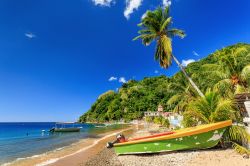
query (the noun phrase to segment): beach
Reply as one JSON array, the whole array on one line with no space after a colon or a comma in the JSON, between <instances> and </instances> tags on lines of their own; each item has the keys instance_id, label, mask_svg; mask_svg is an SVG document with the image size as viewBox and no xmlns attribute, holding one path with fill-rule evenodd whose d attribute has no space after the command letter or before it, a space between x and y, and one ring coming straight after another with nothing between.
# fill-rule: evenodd
<instances>
[{"instance_id":1,"label":"beach","mask_svg":"<svg viewBox=\"0 0 250 166\"><path fill-rule=\"evenodd\" d=\"M65 156L59 160L51 164L48 165L51 166L75 166L84 165L90 160L95 157L99 158L99 153L104 150L106 149L106 143L114 140L115 139L117 134L120 133L124 134L125 135L130 135L134 132L135 132L133 127L131 127L126 129L110 132L105 135L100 139L93 142L93 144L82 149L81 149L75 153ZM102 164L102 162L100 161L101 163L99 164ZM107 157L109 157L108 154Z\"/></svg>"},{"instance_id":2,"label":"beach","mask_svg":"<svg viewBox=\"0 0 250 166\"><path fill-rule=\"evenodd\" d=\"M59 148L48 151L44 153L31 155L30 157L19 158L13 161L3 164L5 166L32 166L37 165L35 166L54 165L78 165L86 161L90 158L95 155L105 147L107 141L112 141L115 137L116 134L121 133L129 134L133 131L133 127L130 126L132 125L127 125L127 127L125 127L114 129L106 129L106 127L105 127L99 130L103 130L106 132L102 132L91 135L91 137L87 137L80 140L69 145Z\"/></svg>"},{"instance_id":3,"label":"beach","mask_svg":"<svg viewBox=\"0 0 250 166\"><path fill-rule=\"evenodd\" d=\"M151 165L158 166L198 166L202 165L211 166L217 165L215 166L250 166L250 158L245 158L237 153L232 149L226 149L214 148L206 150L184 151L172 152L168 152L156 154L124 155L117 156L114 152L114 150L105 148L103 150L86 162L79 164L82 166L84 165L89 166L111 166L109 165L116 166L153 166ZM141 130L135 132L130 136L132 137L145 136L150 134L159 131L158 125L152 125L148 128L145 128Z\"/></svg>"},{"instance_id":4,"label":"beach","mask_svg":"<svg viewBox=\"0 0 250 166\"><path fill-rule=\"evenodd\" d=\"M195 166L204 165L211 166L209 165L230 166L237 166L241 165L248 166L250 165L250 159L245 158L241 155L237 154L233 149L226 149L216 148L205 150L186 151L170 152L166 152L155 154L122 155L116 155L113 148L109 149L105 147L107 142L114 140L116 135L119 133L125 134L126 138L132 138L150 135L154 133L166 131L169 129L165 128L162 128L157 125L153 124L141 124L140 126L136 125L123 129L119 129L101 134L96 138L89 138L82 140L62 149L57 150L53 151L40 155L34 156L24 160L19 160L9 165L14 166L61 166L149 166L153 165L158 166Z\"/></svg>"},{"instance_id":5,"label":"beach","mask_svg":"<svg viewBox=\"0 0 250 166\"><path fill-rule=\"evenodd\" d=\"M80 165L83 166L83 165L90 166L111 166L109 165L116 166L153 166L151 165L158 166L206 166L250 166L250 159L246 159L242 157L242 156L238 154L232 149L221 150L215 149L210 150L190 151L176 152L168 153L141 155L129 155L117 156L112 149L105 149L99 153L85 164Z\"/></svg>"}]
</instances>

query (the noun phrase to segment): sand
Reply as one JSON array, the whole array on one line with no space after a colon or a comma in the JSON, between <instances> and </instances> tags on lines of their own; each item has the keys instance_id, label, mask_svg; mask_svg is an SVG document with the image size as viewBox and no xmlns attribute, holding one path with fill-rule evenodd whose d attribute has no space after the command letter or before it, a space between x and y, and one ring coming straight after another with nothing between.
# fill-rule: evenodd
<instances>
[{"instance_id":1,"label":"sand","mask_svg":"<svg viewBox=\"0 0 250 166\"><path fill-rule=\"evenodd\" d=\"M86 149L82 149L82 151L68 156L61 159L51 164L48 165L51 166L74 166L85 165L85 163L93 158L93 157L100 158L100 154L98 154L104 150L105 149L106 151L106 143L112 141L114 141L115 137L118 133L122 133L126 135L130 135L133 131L133 128L127 128L129 129L121 130L117 131L104 137L97 142L96 142L90 147L85 150ZM103 160L105 160L105 157L103 157ZM107 153L106 156L108 157Z\"/></svg>"},{"instance_id":2,"label":"sand","mask_svg":"<svg viewBox=\"0 0 250 166\"><path fill-rule=\"evenodd\" d=\"M101 134L99 134L93 137L84 139L78 142L72 144L68 146L51 151L41 154L32 156L27 158L19 159L10 163L8 163L8 166L43 166L47 165L62 166L78 166L78 165L83 163L88 160L93 156L94 156L99 152L105 148L106 142L113 140L114 140L116 134L118 133L125 132L131 133L134 128L133 126L131 127L111 131Z\"/></svg>"},{"instance_id":3,"label":"sand","mask_svg":"<svg viewBox=\"0 0 250 166\"><path fill-rule=\"evenodd\" d=\"M189 161L187 165L196 166L237 166L250 166L250 160L249 158L245 158L237 153L232 149L213 149L209 150L205 150L200 152L196 157Z\"/></svg>"},{"instance_id":4,"label":"sand","mask_svg":"<svg viewBox=\"0 0 250 166\"><path fill-rule=\"evenodd\" d=\"M81 164L81 166L85 165L88 166L250 166L250 159L246 159L241 155L237 153L232 149L222 149L214 148L207 150L185 151L173 152L154 154L130 155L124 155L118 156L115 154L113 149L104 149L95 156L86 162ZM159 131L159 127L154 125L150 125L145 128L134 133L131 137L146 136ZM165 129L160 129L163 130Z\"/></svg>"}]
</instances>

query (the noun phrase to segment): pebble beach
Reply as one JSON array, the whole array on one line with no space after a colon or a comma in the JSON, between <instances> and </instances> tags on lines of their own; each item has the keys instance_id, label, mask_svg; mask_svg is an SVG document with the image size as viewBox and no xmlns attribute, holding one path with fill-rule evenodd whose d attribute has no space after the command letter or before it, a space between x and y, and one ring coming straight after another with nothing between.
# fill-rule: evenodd
<instances>
[{"instance_id":1,"label":"pebble beach","mask_svg":"<svg viewBox=\"0 0 250 166\"><path fill-rule=\"evenodd\" d=\"M86 165L87 166L201 166L199 165L206 166L250 166L250 159L242 156L237 153L232 149L224 149L216 148L205 150L187 151L171 152L155 154L128 155L123 155L117 156L112 149L105 148L93 157L84 163L80 164L82 166ZM137 131L132 134L130 138L149 135L156 132L160 130L158 126L154 125Z\"/></svg>"}]
</instances>

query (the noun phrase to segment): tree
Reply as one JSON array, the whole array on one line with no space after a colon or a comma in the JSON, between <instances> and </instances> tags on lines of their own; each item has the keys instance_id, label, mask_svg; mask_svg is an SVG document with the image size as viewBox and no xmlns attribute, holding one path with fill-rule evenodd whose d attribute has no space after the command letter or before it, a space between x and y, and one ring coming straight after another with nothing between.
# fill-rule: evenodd
<instances>
[{"instance_id":1,"label":"tree","mask_svg":"<svg viewBox=\"0 0 250 166\"><path fill-rule=\"evenodd\" d=\"M205 97L199 98L190 103L188 107L189 107L187 111L183 114L184 118L183 121L183 125L186 127L195 126L201 124L207 124L222 121L231 119L232 120L236 120L238 116L238 113L236 109L232 100L221 97L219 93L208 90L205 95ZM243 145L247 145L250 140L250 137L245 130L243 126L234 125L230 127L229 127L223 136L224 141L227 142L231 143L235 150L241 153L246 153L250 154L250 150L249 150Z\"/></svg>"},{"instance_id":2,"label":"tree","mask_svg":"<svg viewBox=\"0 0 250 166\"><path fill-rule=\"evenodd\" d=\"M157 124L161 125L162 123L162 117L157 117L159 116L155 117L154 118L153 122L156 124Z\"/></svg>"},{"instance_id":3,"label":"tree","mask_svg":"<svg viewBox=\"0 0 250 166\"><path fill-rule=\"evenodd\" d=\"M175 59L174 60L180 68L193 87L198 93L200 96L204 97L204 95L193 81L186 72L184 68L174 55L173 56L172 49L172 42L171 38L174 36L178 36L182 38L185 36L185 33L181 30L174 28L170 29L170 25L172 24L172 17L170 17L169 12L169 7L167 6L164 10L160 7L153 11L147 11L146 15L143 19L142 17L141 23L137 25L142 28L138 33L141 34L135 38L134 39L134 40L141 39L143 44L147 46L148 45L154 41L156 41L157 45L156 46L155 59L159 62L161 67L166 68L168 68L172 63L172 59Z\"/></svg>"},{"instance_id":4,"label":"tree","mask_svg":"<svg viewBox=\"0 0 250 166\"><path fill-rule=\"evenodd\" d=\"M225 48L219 51L215 52L215 57L218 61L218 63L216 64L204 64L201 69L200 76L201 78L201 75L205 75L211 80L210 83L214 85L215 90L219 91L220 93L231 97L236 93L246 92L249 91L250 81L250 57L248 49L247 48L249 47L240 46L239 47L231 48Z\"/></svg>"},{"instance_id":5,"label":"tree","mask_svg":"<svg viewBox=\"0 0 250 166\"><path fill-rule=\"evenodd\" d=\"M164 118L162 118L162 120L161 125L165 127L169 128L170 124L169 120Z\"/></svg>"},{"instance_id":6,"label":"tree","mask_svg":"<svg viewBox=\"0 0 250 166\"><path fill-rule=\"evenodd\" d=\"M175 79L179 80L174 82L169 83L168 87L168 91L171 95L171 96L167 102L167 103L173 110L173 112L178 112L176 113L184 112L189 103L189 102L193 101L196 97L196 92L195 94L193 87L192 89L189 83L184 79L182 78L184 77L180 72L180 75L176 76Z\"/></svg>"},{"instance_id":7,"label":"tree","mask_svg":"<svg viewBox=\"0 0 250 166\"><path fill-rule=\"evenodd\" d=\"M232 100L228 99L222 98L219 93L208 90L205 95L205 97L199 98L197 98L188 104L187 112L186 110L183 115L184 116L183 123L185 127L195 126L199 124L200 123L205 124L232 119L235 120L237 116L236 115L236 109L234 108L234 104ZM189 120L192 119L192 121Z\"/></svg>"}]
</instances>

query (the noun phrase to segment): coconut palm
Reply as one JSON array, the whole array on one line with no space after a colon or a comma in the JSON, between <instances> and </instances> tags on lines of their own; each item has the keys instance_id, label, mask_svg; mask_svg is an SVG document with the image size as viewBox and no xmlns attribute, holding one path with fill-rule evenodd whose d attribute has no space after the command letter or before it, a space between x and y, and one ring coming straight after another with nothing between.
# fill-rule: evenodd
<instances>
[{"instance_id":1,"label":"coconut palm","mask_svg":"<svg viewBox=\"0 0 250 166\"><path fill-rule=\"evenodd\" d=\"M156 41L157 45L156 46L155 59L159 62L160 66L164 68L168 68L172 63L172 59L177 63L180 68L191 84L193 86L200 96L204 97L203 93L200 90L190 77L189 77L184 68L173 54L172 51L172 42L171 38L174 36L178 36L182 38L185 36L185 33L181 30L174 28L171 29L170 26L172 23L172 17L170 17L169 12L169 8L168 6L164 9L160 7L153 11L147 11L145 17L143 17L140 24L137 25L142 29L137 33L141 34L133 40L141 39L143 44L147 46L148 45L154 41Z\"/></svg>"},{"instance_id":2,"label":"coconut palm","mask_svg":"<svg viewBox=\"0 0 250 166\"><path fill-rule=\"evenodd\" d=\"M232 119L230 120L235 120L239 117L238 112L235 107L233 101L230 99L223 98L218 94L220 93L208 90L205 94L205 97L201 97L196 100L194 100L188 104L188 106L187 111L183 113L184 118L183 121L183 125L187 127L194 126L201 124L205 124L217 122ZM229 142L238 152L243 153L249 153L250 155L250 150L249 150L245 147L242 145L248 145L246 144L250 141L250 137L242 126L235 125L228 128L223 137L224 141L225 142Z\"/></svg>"},{"instance_id":3,"label":"coconut palm","mask_svg":"<svg viewBox=\"0 0 250 166\"><path fill-rule=\"evenodd\" d=\"M246 54L249 53L245 47L237 47L235 48L227 49L223 49L215 53L215 57L219 60L217 64L206 64L202 66L201 71L199 74L199 77L203 76L201 75L206 75L209 80L209 84L214 85L215 89L217 90L222 94L229 96L233 96L234 93L237 93L249 91L250 83L250 55ZM243 57L243 59L241 58L239 57ZM246 56L241 56L244 55Z\"/></svg>"},{"instance_id":4,"label":"coconut palm","mask_svg":"<svg viewBox=\"0 0 250 166\"><path fill-rule=\"evenodd\" d=\"M225 99L220 96L218 92L214 92L214 91L209 90L205 93L205 97L202 98L198 98L189 103L188 106L187 110L184 114L184 118L183 122L185 127L198 125L199 123L206 124L225 120L232 119L236 120L236 108L234 108L234 104L232 100L228 99ZM195 121L190 122L189 118L191 118Z\"/></svg>"}]
</instances>

